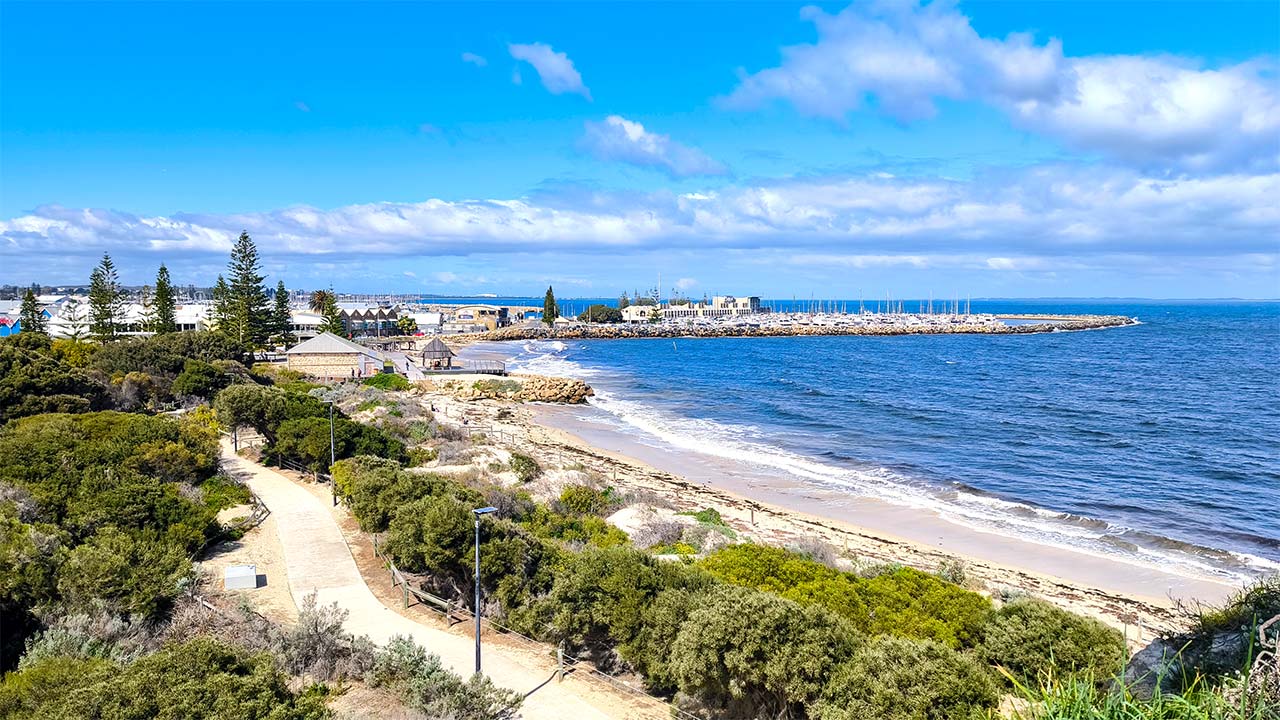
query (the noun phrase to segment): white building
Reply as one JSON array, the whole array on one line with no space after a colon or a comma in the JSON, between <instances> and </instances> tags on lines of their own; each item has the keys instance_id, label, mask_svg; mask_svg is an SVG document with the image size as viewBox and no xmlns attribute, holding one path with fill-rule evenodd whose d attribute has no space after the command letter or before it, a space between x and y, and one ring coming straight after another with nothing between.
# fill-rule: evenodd
<instances>
[{"instance_id":1,"label":"white building","mask_svg":"<svg viewBox=\"0 0 1280 720\"><path fill-rule=\"evenodd\" d=\"M716 296L709 302L693 302L678 305L664 304L659 311L663 321L673 321L738 317L755 314L762 312L760 298L756 296ZM651 322L654 310L654 305L632 305L622 310L623 322L634 323Z\"/></svg>"}]
</instances>

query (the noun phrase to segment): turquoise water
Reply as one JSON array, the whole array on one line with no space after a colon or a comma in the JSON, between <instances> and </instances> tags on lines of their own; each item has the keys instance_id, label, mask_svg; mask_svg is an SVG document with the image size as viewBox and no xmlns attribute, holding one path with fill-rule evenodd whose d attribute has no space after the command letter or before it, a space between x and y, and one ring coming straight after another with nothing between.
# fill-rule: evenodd
<instances>
[{"instance_id":1,"label":"turquoise water","mask_svg":"<svg viewBox=\"0 0 1280 720\"><path fill-rule=\"evenodd\" d=\"M1280 302L973 301L974 312L1107 313L1138 317L1143 324L1110 330L1019 336L820 337L542 342L507 344L513 363L530 371L583 377L596 388L595 419L641 442L734 459L764 472L901 504L934 509L950 521L1047 543L1131 556L1174 570L1180 565L1239 579L1277 570L1280 559Z\"/></svg>"}]
</instances>

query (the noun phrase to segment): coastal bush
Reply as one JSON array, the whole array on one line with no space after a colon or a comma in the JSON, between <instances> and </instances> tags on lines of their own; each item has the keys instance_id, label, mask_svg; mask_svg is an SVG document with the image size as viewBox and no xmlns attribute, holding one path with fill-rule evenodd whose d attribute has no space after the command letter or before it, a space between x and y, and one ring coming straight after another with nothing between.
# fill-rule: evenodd
<instances>
[{"instance_id":1,"label":"coastal bush","mask_svg":"<svg viewBox=\"0 0 1280 720\"><path fill-rule=\"evenodd\" d=\"M181 545L167 541L155 531L129 533L107 526L88 540L71 551L58 573L58 591L64 602L71 608L89 610L103 603L123 614L145 618L156 618L167 610L190 576L191 566Z\"/></svg>"},{"instance_id":2,"label":"coastal bush","mask_svg":"<svg viewBox=\"0 0 1280 720\"><path fill-rule=\"evenodd\" d=\"M512 451L509 464L512 471L520 482L525 483L532 481L541 475L542 469L540 465L532 458L526 455Z\"/></svg>"},{"instance_id":3,"label":"coastal bush","mask_svg":"<svg viewBox=\"0 0 1280 720\"><path fill-rule=\"evenodd\" d=\"M1125 656L1124 637L1116 630L1097 621L1068 612L1039 599L1023 598L1009 603L995 612L985 629L985 636L979 648L979 655L988 663L1000 666L1021 683L1036 683L1043 677L1077 675L1103 681L1117 675Z\"/></svg>"},{"instance_id":4,"label":"coastal bush","mask_svg":"<svg viewBox=\"0 0 1280 720\"><path fill-rule=\"evenodd\" d=\"M47 413L83 413L108 408L111 401L105 385L83 370L59 359L52 354L47 336L34 334L21 334L0 340L0 424L12 419Z\"/></svg>"},{"instance_id":5,"label":"coastal bush","mask_svg":"<svg viewBox=\"0 0 1280 720\"><path fill-rule=\"evenodd\" d=\"M105 377L120 377L132 372L140 372L172 380L184 370L187 362L193 360L208 363L224 360L245 361L245 355L235 342L223 335L212 332L180 332L162 334L146 337L127 338L105 344L95 353L90 367Z\"/></svg>"},{"instance_id":6,"label":"coastal bush","mask_svg":"<svg viewBox=\"0 0 1280 720\"><path fill-rule=\"evenodd\" d=\"M428 473L412 473L403 471L397 461L366 455L362 455L338 461L333 467L333 477L337 491L344 499L365 532L381 532L387 529L392 519L400 508L411 502L430 497L450 495L475 507L483 500L480 494L442 476Z\"/></svg>"},{"instance_id":7,"label":"coastal bush","mask_svg":"<svg viewBox=\"0 0 1280 720\"><path fill-rule=\"evenodd\" d=\"M67 537L53 524L24 522L16 504L11 501L0 502L0 618L0 672L10 667L22 651L24 639L39 626L32 609L54 602L57 595L57 574L59 566L65 561Z\"/></svg>"},{"instance_id":8,"label":"coastal bush","mask_svg":"<svg viewBox=\"0 0 1280 720\"><path fill-rule=\"evenodd\" d=\"M865 718L880 720L915 720L920 717L935 720L967 720L982 716L998 702L999 692L989 670L969 654L960 653L932 641L915 641L880 635L869 640L857 650L849 661L834 668L813 715L816 720L861 720Z\"/></svg>"},{"instance_id":9,"label":"coastal bush","mask_svg":"<svg viewBox=\"0 0 1280 720\"><path fill-rule=\"evenodd\" d=\"M97 496L118 483L138 483L149 478L155 492L166 492L158 486L175 482L200 483L212 476L216 467L217 447L199 425L180 423L168 417L108 412L75 415L47 414L22 419L0 429L0 482L28 490L44 519L60 525L73 510L79 517L92 514L94 505L105 500ZM202 518L168 513L151 518L167 527L172 524L203 525ZM182 506L197 516L203 511L190 504ZM121 502L134 502L129 497L116 497Z\"/></svg>"},{"instance_id":10,"label":"coastal bush","mask_svg":"<svg viewBox=\"0 0 1280 720\"><path fill-rule=\"evenodd\" d=\"M6 676L0 686L0 718L11 719L40 717L49 720L78 720L82 718L186 718L194 720L316 720L327 716L322 694L311 690L296 694L289 689L288 679L268 654L253 655L203 636L165 648L124 665L97 658L48 657Z\"/></svg>"},{"instance_id":11,"label":"coastal bush","mask_svg":"<svg viewBox=\"0 0 1280 720\"><path fill-rule=\"evenodd\" d=\"M680 512L676 514L692 517L697 520L701 528L712 530L731 540L736 540L738 536L725 522L716 508L706 508L699 511L690 511ZM685 537L686 542L699 546L705 545L705 533L695 537ZM724 544L722 540L720 544Z\"/></svg>"},{"instance_id":12,"label":"coastal bush","mask_svg":"<svg viewBox=\"0 0 1280 720\"><path fill-rule=\"evenodd\" d=\"M617 505L616 497L608 490L602 491L586 485L570 485L563 490L558 500L558 508L568 513L584 515L605 515L612 511Z\"/></svg>"},{"instance_id":13,"label":"coastal bush","mask_svg":"<svg viewBox=\"0 0 1280 720\"><path fill-rule=\"evenodd\" d=\"M213 480L217 460L216 433L198 413L182 419L105 411L75 415L47 414L18 419L0 428L0 487L16 500L0 502L0 602L4 620L0 624L5 664L13 663L26 636L38 628L34 607L94 609L104 605L126 614L153 617L163 614L188 573L187 555L198 550L220 531L214 516L221 503L235 499L221 480Z\"/></svg>"},{"instance_id":14,"label":"coastal bush","mask_svg":"<svg viewBox=\"0 0 1280 720\"><path fill-rule=\"evenodd\" d=\"M627 543L628 538L625 532L609 524L603 519L594 515L572 514L560 513L543 504L531 504L513 518L517 523L537 536L572 543L586 544L597 547L610 547Z\"/></svg>"},{"instance_id":15,"label":"coastal bush","mask_svg":"<svg viewBox=\"0 0 1280 720\"><path fill-rule=\"evenodd\" d=\"M327 421L330 411L329 405L319 398L311 395L287 391L274 387L243 383L231 385L219 392L214 401L214 407L222 424L227 427L251 427L273 442L276 438L279 426L287 421L311 418L323 418ZM334 419L346 419L345 413L334 407Z\"/></svg>"},{"instance_id":16,"label":"coastal bush","mask_svg":"<svg viewBox=\"0 0 1280 720\"><path fill-rule=\"evenodd\" d=\"M379 373L364 379L363 384L372 387L385 391L408 391L413 385L404 377L394 373Z\"/></svg>"},{"instance_id":17,"label":"coastal bush","mask_svg":"<svg viewBox=\"0 0 1280 720\"><path fill-rule=\"evenodd\" d=\"M471 510L479 503L459 501L456 495L469 489L458 490L455 485L448 493L420 499L402 506L391 520L384 547L398 566L407 571L431 575L426 582L429 588L450 595L469 598L473 589L473 516ZM552 569L562 555L555 547L532 535L517 525L505 519L492 519L481 522L481 581L488 597L497 601L502 612L524 608L550 587Z\"/></svg>"},{"instance_id":18,"label":"coastal bush","mask_svg":"<svg viewBox=\"0 0 1280 720\"><path fill-rule=\"evenodd\" d=\"M671 648L683 625L700 601L701 594L715 583L709 575L702 573L686 577L686 587L666 588L661 590L643 610L641 622L633 639L618 645L619 655L643 675L646 687L651 691L662 694L674 694L679 686L671 666Z\"/></svg>"},{"instance_id":19,"label":"coastal bush","mask_svg":"<svg viewBox=\"0 0 1280 720\"><path fill-rule=\"evenodd\" d=\"M231 383L231 378L212 364L199 360L188 360L185 364L182 372L174 379L171 390L175 397L196 397L204 399L209 399L213 397L222 389Z\"/></svg>"},{"instance_id":20,"label":"coastal bush","mask_svg":"<svg viewBox=\"0 0 1280 720\"><path fill-rule=\"evenodd\" d=\"M818 606L807 606L747 588L720 585L701 595L670 647L669 669L680 691L713 712L728 717L803 717L821 696L831 669L849 660L858 644L857 633L847 622Z\"/></svg>"},{"instance_id":21,"label":"coastal bush","mask_svg":"<svg viewBox=\"0 0 1280 720\"><path fill-rule=\"evenodd\" d=\"M634 641L643 623L645 609L662 590L689 585L695 573L677 564L665 563L633 548L620 546L607 548L586 548L580 552L568 554L556 569L550 592L536 604L534 612L546 626L545 636L556 642L567 642L569 646L602 650Z\"/></svg>"},{"instance_id":22,"label":"coastal bush","mask_svg":"<svg viewBox=\"0 0 1280 720\"><path fill-rule=\"evenodd\" d=\"M74 339L53 339L50 345L49 353L53 358L74 368L87 368L98 350L100 346L93 343Z\"/></svg>"},{"instance_id":23,"label":"coastal bush","mask_svg":"<svg viewBox=\"0 0 1280 720\"><path fill-rule=\"evenodd\" d=\"M371 686L391 689L411 708L430 718L465 718L469 720L504 720L513 717L524 699L519 693L497 687L486 675L476 674L466 681L442 666L438 656L431 654L405 636L394 636L378 654L367 680Z\"/></svg>"},{"instance_id":24,"label":"coastal bush","mask_svg":"<svg viewBox=\"0 0 1280 720\"><path fill-rule=\"evenodd\" d=\"M804 604L820 605L848 619L856 629L871 635L886 634L918 639L934 640L952 648L971 647L977 643L991 611L990 602L982 596L913 569L899 568L868 579L834 569L802 555L779 548L744 544L722 548L701 561L700 565L718 578L730 583L772 592Z\"/></svg>"},{"instance_id":25,"label":"coastal bush","mask_svg":"<svg viewBox=\"0 0 1280 720\"><path fill-rule=\"evenodd\" d=\"M330 468L331 442L331 432L333 453L338 458L347 458L359 455L372 455L399 461L408 460L404 444L373 427L342 418L334 418L332 425L326 417L304 417L282 421L276 429L275 438L265 449L265 455L274 458L290 458L299 461L315 472Z\"/></svg>"}]
</instances>

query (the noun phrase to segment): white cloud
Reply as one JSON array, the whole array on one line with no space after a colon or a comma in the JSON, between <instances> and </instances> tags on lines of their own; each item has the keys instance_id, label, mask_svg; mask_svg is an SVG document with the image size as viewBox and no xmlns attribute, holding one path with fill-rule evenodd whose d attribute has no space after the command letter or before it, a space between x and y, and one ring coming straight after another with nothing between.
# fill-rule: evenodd
<instances>
[{"instance_id":1,"label":"white cloud","mask_svg":"<svg viewBox=\"0 0 1280 720\"><path fill-rule=\"evenodd\" d=\"M1091 258L1144 258L1149 267L1182 263L1237 267L1275 274L1280 232L1280 174L1157 179L1121 169L1084 166L1050 166L962 180L868 177L796 178L687 194L583 191L547 192L532 198L363 204L325 210L302 205L254 214L143 216L118 211L47 206L0 224L0 280L16 282L47 269L67 267L67 258L82 258L87 269L102 251L110 251L120 264L205 263L222 259L242 228L254 235L264 257L306 265L408 257L477 256L533 252L551 255L733 249L785 253L800 263L824 257L849 267L925 266L943 257L965 258L966 267L1003 271L1046 270L1068 261L1085 264Z\"/></svg>"},{"instance_id":2,"label":"white cloud","mask_svg":"<svg viewBox=\"0 0 1280 720\"><path fill-rule=\"evenodd\" d=\"M675 286L678 290L684 291L688 290L697 285L699 283L695 278L680 278L676 281Z\"/></svg>"},{"instance_id":3,"label":"white cloud","mask_svg":"<svg viewBox=\"0 0 1280 720\"><path fill-rule=\"evenodd\" d=\"M551 46L541 43L509 44L508 49L514 59L529 63L537 72L545 88L550 92L557 95L567 93L578 94L590 101L592 98L589 90L583 83L581 76L565 53L555 51ZM520 85L518 73L513 76L513 81Z\"/></svg>"},{"instance_id":4,"label":"white cloud","mask_svg":"<svg viewBox=\"0 0 1280 720\"><path fill-rule=\"evenodd\" d=\"M1280 166L1280 99L1274 81L1274 59L1209 70L1178 58L1122 56L1066 57L1057 38L1038 45L1029 35L1013 34L1003 39L981 37L952 3L879 2L854 4L834 16L810 6L801 15L815 24L819 37L816 43L783 48L781 65L744 75L739 85L724 101L729 107L754 108L775 100L787 100L803 114L841 120L852 112L872 107L902 122L934 116L936 99L979 100L1002 108L1018 126L1050 135L1079 150L1103 153L1141 168L1158 171L1272 170Z\"/></svg>"},{"instance_id":5,"label":"white cloud","mask_svg":"<svg viewBox=\"0 0 1280 720\"><path fill-rule=\"evenodd\" d=\"M461 60L466 63L472 64L478 67L486 67L488 63L487 59L477 54L470 52L463 52L461 55Z\"/></svg>"},{"instance_id":6,"label":"white cloud","mask_svg":"<svg viewBox=\"0 0 1280 720\"><path fill-rule=\"evenodd\" d=\"M697 175L719 175L725 173L725 167L701 151L671 140L669 136L647 131L643 125L616 115L610 115L604 121L598 122L589 121L585 123L585 134L580 143L583 148L601 159L619 161L641 166L659 169L673 177L685 177Z\"/></svg>"}]
</instances>

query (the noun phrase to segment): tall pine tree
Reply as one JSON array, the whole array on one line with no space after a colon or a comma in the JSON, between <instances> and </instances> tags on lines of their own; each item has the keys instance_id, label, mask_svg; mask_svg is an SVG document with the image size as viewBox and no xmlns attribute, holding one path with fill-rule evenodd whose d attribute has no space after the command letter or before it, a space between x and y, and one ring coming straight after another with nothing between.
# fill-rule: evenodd
<instances>
[{"instance_id":1,"label":"tall pine tree","mask_svg":"<svg viewBox=\"0 0 1280 720\"><path fill-rule=\"evenodd\" d=\"M243 347L250 350L263 347L268 339L270 332L271 317L268 308L268 297L262 281L264 277L260 272L260 260L254 243L247 232L242 232L232 249L228 270L230 277L228 285L231 312L229 325L223 332Z\"/></svg>"},{"instance_id":2,"label":"tall pine tree","mask_svg":"<svg viewBox=\"0 0 1280 720\"><path fill-rule=\"evenodd\" d=\"M214 330L223 334L230 334L229 329L232 325L234 312L230 293L230 289L223 276L219 275L215 284L212 289L212 304L210 316L210 320Z\"/></svg>"},{"instance_id":3,"label":"tall pine tree","mask_svg":"<svg viewBox=\"0 0 1280 720\"><path fill-rule=\"evenodd\" d=\"M159 334L171 333L177 331L176 316L176 304L174 290L167 267L162 263L157 272L153 302L148 323L152 332Z\"/></svg>"},{"instance_id":4,"label":"tall pine tree","mask_svg":"<svg viewBox=\"0 0 1280 720\"><path fill-rule=\"evenodd\" d=\"M544 308L542 317L542 321L549 326L552 325L559 315L558 308L552 287L549 286L544 297Z\"/></svg>"},{"instance_id":5,"label":"tall pine tree","mask_svg":"<svg viewBox=\"0 0 1280 720\"><path fill-rule=\"evenodd\" d=\"M28 288L23 298L20 310L20 328L22 333L47 334L47 329L45 321L33 290Z\"/></svg>"},{"instance_id":6,"label":"tall pine tree","mask_svg":"<svg viewBox=\"0 0 1280 720\"><path fill-rule=\"evenodd\" d=\"M293 344L296 338L292 330L292 314L289 302L289 294L283 282L279 281L276 287L272 314L271 333L272 343L287 346Z\"/></svg>"},{"instance_id":7,"label":"tall pine tree","mask_svg":"<svg viewBox=\"0 0 1280 720\"><path fill-rule=\"evenodd\" d=\"M89 328L91 335L101 343L115 339L118 333L123 308L124 296L114 264L108 254L104 253L101 261L91 274L89 293Z\"/></svg>"}]
</instances>

